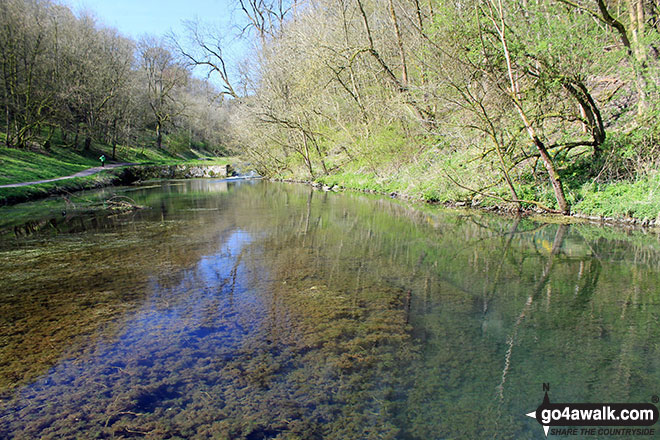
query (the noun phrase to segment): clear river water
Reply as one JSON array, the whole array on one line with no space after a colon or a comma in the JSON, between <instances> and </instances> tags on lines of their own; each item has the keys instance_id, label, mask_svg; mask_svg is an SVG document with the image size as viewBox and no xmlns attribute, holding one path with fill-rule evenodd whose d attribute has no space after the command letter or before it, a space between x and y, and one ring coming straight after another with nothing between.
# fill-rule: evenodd
<instances>
[{"instance_id":1,"label":"clear river water","mask_svg":"<svg viewBox=\"0 0 660 440\"><path fill-rule=\"evenodd\" d=\"M543 402L543 384L550 384L549 399L560 402L652 402L660 392L660 240L658 235L586 225L557 225L474 212L453 211L360 194L324 192L300 185L253 181L187 180L108 189L0 209L0 439L297 439L301 440L545 438L537 421L525 416ZM128 212L88 207L114 196L127 197L146 208Z\"/></svg>"}]
</instances>

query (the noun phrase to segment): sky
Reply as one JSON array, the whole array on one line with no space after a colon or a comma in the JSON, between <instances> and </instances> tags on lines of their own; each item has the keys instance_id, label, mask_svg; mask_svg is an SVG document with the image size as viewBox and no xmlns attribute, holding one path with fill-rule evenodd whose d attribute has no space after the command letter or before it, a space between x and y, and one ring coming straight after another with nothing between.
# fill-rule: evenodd
<instances>
[{"instance_id":1,"label":"sky","mask_svg":"<svg viewBox=\"0 0 660 440\"><path fill-rule=\"evenodd\" d=\"M108 26L116 28L124 35L136 39L145 34L162 36L172 30L178 33L183 33L182 21L198 18L205 22L216 23L228 28L233 18L240 16L236 12L231 0L69 0L65 1L74 12L91 11L98 17L100 22Z\"/></svg>"},{"instance_id":2,"label":"sky","mask_svg":"<svg viewBox=\"0 0 660 440\"><path fill-rule=\"evenodd\" d=\"M61 0L77 15L84 11L92 12L97 19L100 25L115 28L124 36L137 40L146 34L163 37L173 32L179 36L185 35L184 21L198 19L202 24L219 29L225 36L223 40L226 47L223 48L229 65L230 75L234 77L236 66L246 56L248 44L237 40L238 29L236 24L245 20L235 6L235 0ZM201 76L206 75L197 68L195 74ZM186 46L186 38L180 38L181 43ZM216 79L212 76L211 80L214 84Z\"/></svg>"}]
</instances>

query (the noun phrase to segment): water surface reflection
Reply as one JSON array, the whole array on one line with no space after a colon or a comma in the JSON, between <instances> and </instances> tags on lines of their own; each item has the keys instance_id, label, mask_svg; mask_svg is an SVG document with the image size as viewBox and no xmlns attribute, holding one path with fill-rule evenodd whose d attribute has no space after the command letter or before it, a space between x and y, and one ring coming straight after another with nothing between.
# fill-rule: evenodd
<instances>
[{"instance_id":1,"label":"water surface reflection","mask_svg":"<svg viewBox=\"0 0 660 440\"><path fill-rule=\"evenodd\" d=\"M0 355L1 378L0 436L11 438L131 438L323 439L540 438L541 428L523 415L540 404L541 382L551 382L553 396L562 401L647 401L660 380L658 285L660 274L658 237L583 226L556 226L473 213L469 215L428 208L413 208L395 201L358 195L316 192L306 187L263 182L242 184L188 180L145 187L106 190L85 197L106 197L118 191L151 208L121 215L81 212L57 218L61 207L54 205L34 221L57 225L12 235L25 214L13 211L1 234Z\"/></svg>"}]
</instances>

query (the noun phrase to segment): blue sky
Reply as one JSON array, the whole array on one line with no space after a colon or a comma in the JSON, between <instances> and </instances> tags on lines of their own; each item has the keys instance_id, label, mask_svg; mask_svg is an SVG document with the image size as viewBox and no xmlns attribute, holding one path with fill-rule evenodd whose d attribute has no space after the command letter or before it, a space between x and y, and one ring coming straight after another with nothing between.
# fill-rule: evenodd
<instances>
[{"instance_id":1,"label":"blue sky","mask_svg":"<svg viewBox=\"0 0 660 440\"><path fill-rule=\"evenodd\" d=\"M74 12L80 12L84 10L92 11L99 19L99 21L108 26L117 28L122 34L136 39L145 34L152 34L160 37L172 30L178 33L183 32L182 21L198 18L204 22L215 23L228 28L231 22L241 17L235 10L231 0L73 0L65 0L64 3L68 4Z\"/></svg>"},{"instance_id":2,"label":"blue sky","mask_svg":"<svg viewBox=\"0 0 660 440\"><path fill-rule=\"evenodd\" d=\"M236 9L234 0L59 0L71 8L74 13L78 14L84 11L90 11L97 17L99 24L118 29L121 34L136 40L146 34L157 36L165 36L172 31L180 37L185 34L185 27L182 21L199 19L202 24L218 29L223 34L224 48L230 74L234 73L238 62L246 56L248 49L248 42L236 40L237 31L236 22L245 22L245 18ZM186 46L186 38L180 38L181 43ZM202 77L206 74L200 70L196 73ZM215 82L216 78L212 76L210 81Z\"/></svg>"}]
</instances>

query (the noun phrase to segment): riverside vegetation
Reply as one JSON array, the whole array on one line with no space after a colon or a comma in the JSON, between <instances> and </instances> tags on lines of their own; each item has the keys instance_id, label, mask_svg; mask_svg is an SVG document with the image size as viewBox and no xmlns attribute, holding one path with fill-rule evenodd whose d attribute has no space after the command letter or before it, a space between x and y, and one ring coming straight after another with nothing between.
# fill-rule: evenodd
<instances>
[{"instance_id":1,"label":"riverside vegetation","mask_svg":"<svg viewBox=\"0 0 660 440\"><path fill-rule=\"evenodd\" d=\"M660 215L659 81L660 19L658 0L470 0L466 1L378 0L312 0L294 3L283 11L265 4L278 2L243 2L257 40L252 91L235 115L234 131L261 174L282 179L314 180L325 184L404 195L433 202L462 202L475 205L496 205L514 210L533 208L553 212L654 219Z\"/></svg>"},{"instance_id":2,"label":"riverside vegetation","mask_svg":"<svg viewBox=\"0 0 660 440\"><path fill-rule=\"evenodd\" d=\"M8 147L20 149L41 148L47 155L55 142L85 151L100 141L115 152L115 146L147 144L174 154L202 148L219 155L231 150L241 153L260 174L270 178L315 181L323 184L402 195L422 200L504 208L653 220L660 215L659 103L660 11L657 0L477 0L441 2L434 0L236 0L237 12L246 24L240 36L250 41L252 50L242 65L233 70L223 50L228 39L203 22L187 22L187 34L160 39L145 37L137 42L49 0L11 0L2 3L0 47L4 141ZM215 85L192 76L192 69L205 70Z\"/></svg>"},{"instance_id":3,"label":"riverside vegetation","mask_svg":"<svg viewBox=\"0 0 660 440\"><path fill-rule=\"evenodd\" d=\"M200 175L204 169L209 176L226 174L220 172L220 168L226 168L236 160L231 157L199 157L200 151L191 150L185 154L173 154L167 151L145 148L139 149L127 147L122 147L117 154L116 160L123 162L131 161L133 165L142 165L137 168L126 169L122 167L105 170L98 168L101 172L90 175L22 186L0 188L0 206L13 204L46 197L50 195L61 195L66 198L76 191L118 184L128 184L140 180L159 178L184 178L190 175ZM99 145L99 150L80 151L61 145L51 147L47 155L42 151L33 151L0 147L0 162L1 166L0 185L45 180L81 171L99 165L98 156L103 153L103 145Z\"/></svg>"},{"instance_id":4,"label":"riverside vegetation","mask_svg":"<svg viewBox=\"0 0 660 440\"><path fill-rule=\"evenodd\" d=\"M69 175L100 164L99 158L102 154L111 162L171 164L213 158L215 162L202 162L208 164L227 164L227 159L214 159L227 154L226 130L222 129L227 109L215 87L207 81L196 78L163 39L146 36L137 41L121 36L116 30L102 26L94 17L86 13L76 15L67 7L49 0L8 0L0 3L0 104L2 111L0 126L0 185L40 180ZM28 187L0 189L0 204L46 195L56 190L74 190L109 184L117 178L110 173Z\"/></svg>"}]
</instances>

